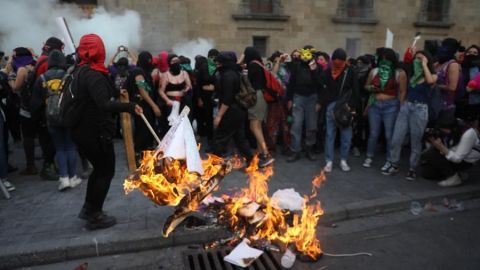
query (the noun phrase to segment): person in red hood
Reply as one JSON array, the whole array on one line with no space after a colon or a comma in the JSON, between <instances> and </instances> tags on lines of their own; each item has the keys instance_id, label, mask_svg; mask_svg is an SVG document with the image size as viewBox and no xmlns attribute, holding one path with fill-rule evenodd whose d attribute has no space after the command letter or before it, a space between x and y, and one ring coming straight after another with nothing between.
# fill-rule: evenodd
<instances>
[{"instance_id":1,"label":"person in red hood","mask_svg":"<svg viewBox=\"0 0 480 270\"><path fill-rule=\"evenodd\" d=\"M42 49L42 54L37 60L35 78L37 78L47 71L48 67L48 56L51 51L56 50L63 51L64 45L64 43L59 39L55 37L51 37L46 40L46 41Z\"/></svg>"},{"instance_id":2,"label":"person in red hood","mask_svg":"<svg viewBox=\"0 0 480 270\"><path fill-rule=\"evenodd\" d=\"M108 71L104 65L105 57L105 50L103 42L97 34L89 34L83 36L80 40L78 51L79 64L74 73L77 81L72 84L75 88L73 90L76 94L76 104L81 110L80 119L73 124L72 136L82 156L86 157L93 166L93 170L89 177L85 201L79 217L87 221L86 228L90 230L106 228L116 225L116 218L105 215L103 211L103 205L115 171L115 155L112 141L115 131L115 124L113 113L124 112L135 113L139 115L143 113L142 109L134 103L122 103L111 99L116 96L114 88L108 77Z\"/></svg>"}]
</instances>

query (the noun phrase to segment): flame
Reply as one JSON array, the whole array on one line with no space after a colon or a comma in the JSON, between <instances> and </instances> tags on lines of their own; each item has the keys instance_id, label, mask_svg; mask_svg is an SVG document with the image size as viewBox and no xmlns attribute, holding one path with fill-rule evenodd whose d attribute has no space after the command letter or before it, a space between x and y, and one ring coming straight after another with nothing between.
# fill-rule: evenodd
<instances>
[{"instance_id":1,"label":"flame","mask_svg":"<svg viewBox=\"0 0 480 270\"><path fill-rule=\"evenodd\" d=\"M230 230L236 233L236 239L246 237L253 241L263 239L286 246L295 246L298 251L316 260L322 253L321 246L316 234L316 229L320 216L324 214L319 201L312 202L317 195L317 190L326 179L323 171L312 180L312 195L304 197L304 203L301 213L296 213L274 208L269 193L268 183L273 174L273 166L258 168L258 157L256 155L245 171L248 175L248 185L232 196L222 195L225 203L219 215L219 220L225 224ZM191 194L210 194L215 187L211 179L220 172L225 161L221 158L213 155L202 161L204 171L203 175L188 172L185 161L164 158L151 151L146 151L137 171L126 179L124 183L124 189L127 194L135 189L140 189L143 194L159 205L177 206L183 198L190 199L185 206L183 202L181 206L193 211L199 210L200 199ZM235 168L242 168L244 161L241 157L235 156L228 161Z\"/></svg>"},{"instance_id":2,"label":"flame","mask_svg":"<svg viewBox=\"0 0 480 270\"><path fill-rule=\"evenodd\" d=\"M204 169L204 174L200 176L196 173L189 172L184 161L170 159L159 156L153 151L145 151L140 166L135 173L128 177L124 183L124 189L127 194L136 189L140 189L143 194L159 205L167 205L174 206L178 205L182 198L189 194L193 190L219 172L222 166L223 159L210 154L206 160L202 160L202 164Z\"/></svg>"},{"instance_id":3,"label":"flame","mask_svg":"<svg viewBox=\"0 0 480 270\"><path fill-rule=\"evenodd\" d=\"M321 174L315 177L312 182L312 195L304 197L306 203L304 204L301 215L274 208L268 193L268 180L273 174L273 167L270 166L263 169L258 169L258 157L255 157L250 165L246 170L248 174L249 178L248 188L245 188L233 196L225 198L226 204L220 215L220 219L225 222L228 228L233 231L240 237L247 237L251 240L265 239L271 241L279 242L285 246L294 245L298 251L316 260L322 253L319 241L316 235L316 229L320 216L324 214L319 201L308 203L318 195L316 190L326 179L325 175L322 170ZM251 216L246 216L253 202L263 206ZM254 232L249 231L249 225L252 220L255 225ZM291 223L287 221L290 216L293 220Z\"/></svg>"}]
</instances>

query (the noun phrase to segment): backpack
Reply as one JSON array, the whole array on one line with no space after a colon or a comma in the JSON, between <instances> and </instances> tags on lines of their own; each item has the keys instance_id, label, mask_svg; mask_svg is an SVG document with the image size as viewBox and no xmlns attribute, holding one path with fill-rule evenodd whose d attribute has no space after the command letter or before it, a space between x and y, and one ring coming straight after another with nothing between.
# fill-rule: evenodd
<instances>
[{"instance_id":1,"label":"backpack","mask_svg":"<svg viewBox=\"0 0 480 270\"><path fill-rule=\"evenodd\" d=\"M254 62L261 66L264 72L265 80L266 78L266 84L264 92L263 90L263 95L266 102L269 103L275 102L285 95L285 89L282 83L275 74L274 74L266 68L263 64L258 61L254 60L253 62Z\"/></svg>"},{"instance_id":2,"label":"backpack","mask_svg":"<svg viewBox=\"0 0 480 270\"><path fill-rule=\"evenodd\" d=\"M235 99L238 104L242 107L246 109L248 109L252 107L256 104L257 101L256 90L252 87L247 75L243 74L240 74L240 91L235 95Z\"/></svg>"},{"instance_id":3,"label":"backpack","mask_svg":"<svg viewBox=\"0 0 480 270\"><path fill-rule=\"evenodd\" d=\"M57 104L58 116L58 120L61 126L68 128L72 128L76 126L79 122L82 114L82 104L79 99L77 94L78 88L78 79L80 72L87 69L89 65L83 65L79 67L70 68L65 76L62 81L61 87L61 91L59 99Z\"/></svg>"},{"instance_id":4,"label":"backpack","mask_svg":"<svg viewBox=\"0 0 480 270\"><path fill-rule=\"evenodd\" d=\"M66 74L61 77L53 78L47 78L44 73L40 77L42 81L42 87L47 90L47 94L45 104L45 114L48 125L55 127L62 126L60 114L60 105L59 107L61 93L64 85L65 79Z\"/></svg>"}]
</instances>

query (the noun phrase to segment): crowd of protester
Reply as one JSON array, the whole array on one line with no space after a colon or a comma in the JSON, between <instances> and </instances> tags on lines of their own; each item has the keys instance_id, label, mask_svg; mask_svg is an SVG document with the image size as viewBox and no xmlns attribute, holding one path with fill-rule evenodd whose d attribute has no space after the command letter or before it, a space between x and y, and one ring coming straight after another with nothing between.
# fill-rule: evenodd
<instances>
[{"instance_id":1,"label":"crowd of protester","mask_svg":"<svg viewBox=\"0 0 480 270\"><path fill-rule=\"evenodd\" d=\"M62 40L52 37L45 41L40 57L29 48L17 47L10 56L3 56L0 77L1 111L0 122L0 179L9 192L16 189L7 178L8 173L17 170L9 160L12 144L23 144L26 166L20 173L24 175L39 175L46 180L58 180L61 191L77 186L88 176L87 196L79 217L87 220L87 228L94 229L115 225L115 219L104 214L102 207L115 170L115 156L112 140L122 134L119 112L133 113L134 146L137 163L141 160L142 151L155 148L155 140L142 118L142 113L161 138L169 129L168 117L174 104L190 108L189 117L206 152L225 157L236 152L245 158L247 164L258 154L260 168L272 165L275 156L284 155L290 164L304 157L316 162L318 154L324 153L323 170L328 173L334 169L335 147L340 149L339 168L345 172L350 171L349 155L366 156L362 166L367 168L378 167L383 175L393 175L400 171L401 150L411 149L405 179L414 181L418 171L424 178L437 180L440 186L447 187L459 185L469 177L466 171L480 159L480 132L477 125L480 115L480 48L474 44L466 48L455 39L449 38L420 50L408 47L403 55L390 48L378 48L375 52L350 59L344 49L338 48L330 54L307 45L290 53L276 51L265 60L254 47L248 47L241 53L211 49L206 56L199 55L192 59L164 51L155 56L145 50L137 54L121 45L106 65L104 43L96 34L82 36L76 55L64 55ZM74 122L66 126L54 121L49 103L58 102L56 90L71 73L74 78L70 84L78 94L76 101L81 113ZM44 164L39 174L35 164L35 137L40 142ZM271 94L271 76L286 90ZM245 106L245 89L252 91L250 105ZM118 102L120 96L129 97L129 102ZM232 138L237 151L229 149ZM87 176L88 162L94 170ZM380 164L379 156L386 159Z\"/></svg>"}]
</instances>

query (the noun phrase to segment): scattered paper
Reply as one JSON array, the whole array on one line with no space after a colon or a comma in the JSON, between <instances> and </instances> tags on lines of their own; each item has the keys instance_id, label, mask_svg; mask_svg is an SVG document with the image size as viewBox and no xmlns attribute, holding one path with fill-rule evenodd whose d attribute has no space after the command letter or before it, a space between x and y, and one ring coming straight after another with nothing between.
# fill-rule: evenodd
<instances>
[{"instance_id":1,"label":"scattered paper","mask_svg":"<svg viewBox=\"0 0 480 270\"><path fill-rule=\"evenodd\" d=\"M207 206L214 203L219 202L219 203L223 203L226 201L222 198L210 195L209 195L201 202L206 206Z\"/></svg>"},{"instance_id":2,"label":"scattered paper","mask_svg":"<svg viewBox=\"0 0 480 270\"><path fill-rule=\"evenodd\" d=\"M224 261L228 262L235 265L242 267L247 267L254 261L263 254L263 251L253 248L252 248L248 246L249 242L247 239L243 239L242 242L233 249L230 254L224 257Z\"/></svg>"},{"instance_id":3,"label":"scattered paper","mask_svg":"<svg viewBox=\"0 0 480 270\"><path fill-rule=\"evenodd\" d=\"M300 196L300 194L293 189L284 189L280 190L277 190L273 195L271 199L272 205L274 208L279 209L294 211L301 211L304 205L304 198Z\"/></svg>"}]
</instances>

